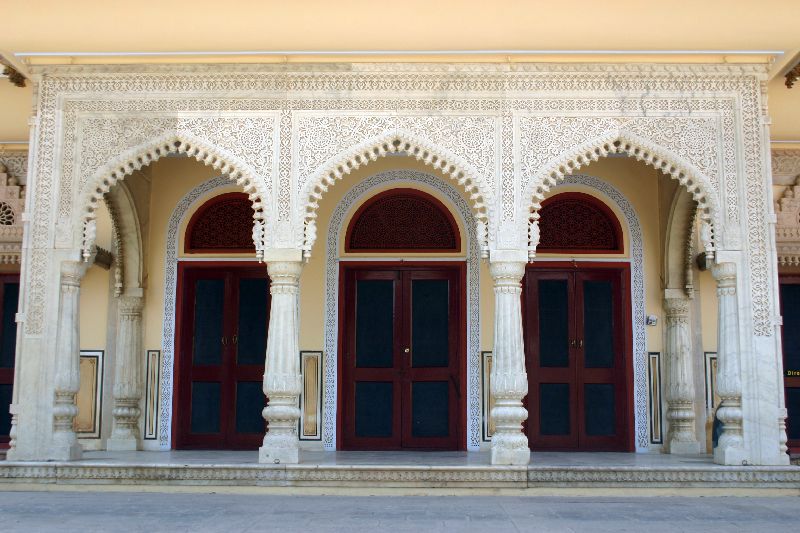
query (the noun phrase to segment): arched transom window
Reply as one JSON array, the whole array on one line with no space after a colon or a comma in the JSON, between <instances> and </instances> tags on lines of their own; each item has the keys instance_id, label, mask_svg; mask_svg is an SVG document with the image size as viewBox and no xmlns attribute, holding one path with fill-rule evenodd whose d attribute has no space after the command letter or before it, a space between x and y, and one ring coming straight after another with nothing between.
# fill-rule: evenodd
<instances>
[{"instance_id":1,"label":"arched transom window","mask_svg":"<svg viewBox=\"0 0 800 533\"><path fill-rule=\"evenodd\" d=\"M621 226L618 219L608 206L591 195L575 192L569 192L556 195L544 201L539 212L540 239L536 252L549 253L623 253L623 242Z\"/></svg>"},{"instance_id":2,"label":"arched transom window","mask_svg":"<svg viewBox=\"0 0 800 533\"><path fill-rule=\"evenodd\" d=\"M431 195L415 189L397 188L377 194L360 207L352 218L348 227L345 242L345 252L459 252L461 248L461 241L458 227L451 213L443 203Z\"/></svg>"},{"instance_id":3,"label":"arched transom window","mask_svg":"<svg viewBox=\"0 0 800 533\"><path fill-rule=\"evenodd\" d=\"M209 200L198 209L191 218L187 226L184 249L186 253L255 253L255 247L252 236L254 223L252 205L247 195L243 193L230 193L217 196Z\"/></svg>"}]
</instances>

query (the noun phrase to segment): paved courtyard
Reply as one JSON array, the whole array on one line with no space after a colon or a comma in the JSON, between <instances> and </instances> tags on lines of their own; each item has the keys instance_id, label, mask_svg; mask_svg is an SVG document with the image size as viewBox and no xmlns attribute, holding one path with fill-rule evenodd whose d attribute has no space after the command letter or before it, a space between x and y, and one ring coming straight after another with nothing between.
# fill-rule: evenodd
<instances>
[{"instance_id":1,"label":"paved courtyard","mask_svg":"<svg viewBox=\"0 0 800 533\"><path fill-rule=\"evenodd\" d=\"M793 497L521 497L469 496L325 496L250 494L95 492L2 492L0 496L0 513L4 531L68 532L137 531L205 532L270 531L294 532L339 531L350 533L365 531L432 531L497 533L523 531L613 531L617 532L742 531L754 532L791 531L796 527L800 498Z\"/></svg>"}]
</instances>

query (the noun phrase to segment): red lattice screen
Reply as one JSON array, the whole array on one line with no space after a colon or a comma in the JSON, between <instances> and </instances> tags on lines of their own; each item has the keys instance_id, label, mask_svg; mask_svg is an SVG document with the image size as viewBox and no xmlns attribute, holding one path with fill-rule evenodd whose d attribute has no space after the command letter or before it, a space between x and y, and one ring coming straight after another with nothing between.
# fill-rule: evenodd
<instances>
[{"instance_id":1,"label":"red lattice screen","mask_svg":"<svg viewBox=\"0 0 800 533\"><path fill-rule=\"evenodd\" d=\"M252 234L254 221L253 217L254 213L247 195L242 193L230 193L217 196L209 200L197 210L190 220L186 230L185 247L185 253L246 253L255 252Z\"/></svg>"},{"instance_id":2,"label":"red lattice screen","mask_svg":"<svg viewBox=\"0 0 800 533\"><path fill-rule=\"evenodd\" d=\"M552 253L594 253L623 252L623 244L621 226L615 214L603 203L595 197L581 193L562 193L548 199L543 203L539 213L540 241L536 251Z\"/></svg>"},{"instance_id":3,"label":"red lattice screen","mask_svg":"<svg viewBox=\"0 0 800 533\"><path fill-rule=\"evenodd\" d=\"M346 251L373 252L459 252L461 247L459 230L451 213L439 200L428 194L414 189L393 189L377 195L364 204L353 217L347 231L345 245Z\"/></svg>"}]
</instances>

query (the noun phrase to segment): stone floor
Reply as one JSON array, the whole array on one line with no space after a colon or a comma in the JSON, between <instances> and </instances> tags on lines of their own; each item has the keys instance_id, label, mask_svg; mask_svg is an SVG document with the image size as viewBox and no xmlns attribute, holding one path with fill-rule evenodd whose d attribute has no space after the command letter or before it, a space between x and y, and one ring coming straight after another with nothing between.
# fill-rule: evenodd
<instances>
[{"instance_id":1,"label":"stone floor","mask_svg":"<svg viewBox=\"0 0 800 533\"><path fill-rule=\"evenodd\" d=\"M434 496L410 497L294 496L239 494L196 494L109 492L57 492L41 493L7 492L0 494L0 511L3 532L94 532L107 531L144 532L225 532L252 531L309 532L378 532L382 531L467 532L497 533L530 531L567 532L688 532L727 531L743 532L792 531L797 529L800 499L795 497L759 498L700 498L668 497L646 498L578 497L555 498L551 497Z\"/></svg>"},{"instance_id":2,"label":"stone floor","mask_svg":"<svg viewBox=\"0 0 800 533\"><path fill-rule=\"evenodd\" d=\"M300 465L341 466L350 465L403 466L488 466L490 462L489 452L442 451L338 451L334 452L302 451L300 457ZM656 453L650 454L622 453L536 452L531 454L529 467L546 466L625 466L630 467L713 466L711 455L683 456ZM258 463L258 453L253 451L188 450L160 452L105 452L85 452L83 460L72 463L135 464L161 464L190 465L211 464L242 465Z\"/></svg>"}]
</instances>

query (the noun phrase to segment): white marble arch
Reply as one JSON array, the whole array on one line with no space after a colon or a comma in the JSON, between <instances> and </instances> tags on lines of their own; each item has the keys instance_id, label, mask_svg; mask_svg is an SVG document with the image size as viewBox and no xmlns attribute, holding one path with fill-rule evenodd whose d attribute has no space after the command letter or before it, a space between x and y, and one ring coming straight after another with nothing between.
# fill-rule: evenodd
<instances>
[{"instance_id":1,"label":"white marble arch","mask_svg":"<svg viewBox=\"0 0 800 533\"><path fill-rule=\"evenodd\" d=\"M642 231L638 216L633 206L621 192L606 182L594 176L582 174L567 175L550 191L553 195L558 193L560 188L573 185L578 185L592 188L606 203L615 205L624 216L622 223L627 227L630 250L628 256L618 261L630 263L631 281L631 295L633 350L633 397L635 446L637 452L646 452L651 450L648 431L649 426L647 372L647 343L645 323L645 291L643 241Z\"/></svg>"},{"instance_id":2,"label":"white marble arch","mask_svg":"<svg viewBox=\"0 0 800 533\"><path fill-rule=\"evenodd\" d=\"M337 439L336 429L337 405L338 320L339 254L341 239L346 230L344 223L349 212L364 199L373 195L378 187L393 183L419 184L436 190L444 195L454 216L459 217L466 231L467 269L466 289L467 305L467 418L466 444L468 451L480 450L481 405L480 368L480 343L479 266L480 253L473 213L469 205L454 187L438 176L415 170L391 170L372 175L350 189L335 208L329 223L326 245L326 266L324 354L323 414L322 435L323 445L326 450L335 450Z\"/></svg>"},{"instance_id":3,"label":"white marble arch","mask_svg":"<svg viewBox=\"0 0 800 533\"><path fill-rule=\"evenodd\" d=\"M170 217L167 227L165 262L164 305L162 335L162 364L160 372L160 387L158 403L158 439L142 441L144 449L155 450L171 450L172 411L174 383L173 379L174 373L177 277L178 263L179 231L188 213L193 212L195 207L207 199L208 194L216 190L236 185L226 176L217 176L192 189L179 201Z\"/></svg>"}]
</instances>

